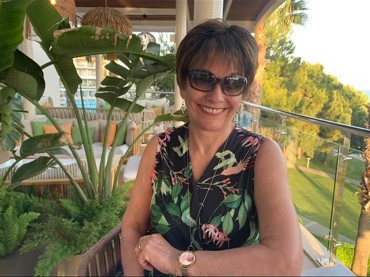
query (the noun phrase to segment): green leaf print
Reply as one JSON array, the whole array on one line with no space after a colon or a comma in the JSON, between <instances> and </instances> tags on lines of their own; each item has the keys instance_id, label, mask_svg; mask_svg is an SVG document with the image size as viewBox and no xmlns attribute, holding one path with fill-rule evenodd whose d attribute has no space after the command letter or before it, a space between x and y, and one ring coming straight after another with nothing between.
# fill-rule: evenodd
<instances>
[{"instance_id":1,"label":"green leaf print","mask_svg":"<svg viewBox=\"0 0 370 277\"><path fill-rule=\"evenodd\" d=\"M167 179L163 179L161 184L160 186L161 190L161 194L164 195L165 195L170 192L171 192L171 186L172 186L168 180Z\"/></svg>"},{"instance_id":2,"label":"green leaf print","mask_svg":"<svg viewBox=\"0 0 370 277\"><path fill-rule=\"evenodd\" d=\"M241 195L233 194L228 194L226 198L223 202L227 207L234 209L240 206L241 201L242 197Z\"/></svg>"},{"instance_id":3,"label":"green leaf print","mask_svg":"<svg viewBox=\"0 0 370 277\"><path fill-rule=\"evenodd\" d=\"M192 168L190 162L184 169L184 177L190 179L190 178L192 175Z\"/></svg>"},{"instance_id":4,"label":"green leaf print","mask_svg":"<svg viewBox=\"0 0 370 277\"><path fill-rule=\"evenodd\" d=\"M252 221L250 221L250 226L249 224L250 230L250 234L245 244L243 245L249 245L253 243L258 239L259 235L259 234L256 229L255 223Z\"/></svg>"},{"instance_id":5,"label":"green leaf print","mask_svg":"<svg viewBox=\"0 0 370 277\"><path fill-rule=\"evenodd\" d=\"M159 224L157 225L156 226L156 231L161 234L162 234L162 235L167 233L170 229L171 228L167 225L163 225Z\"/></svg>"},{"instance_id":6,"label":"green leaf print","mask_svg":"<svg viewBox=\"0 0 370 277\"><path fill-rule=\"evenodd\" d=\"M245 194L245 201L244 205L245 205L247 211L251 208L252 202L252 200L250 196L246 193Z\"/></svg>"},{"instance_id":7,"label":"green leaf print","mask_svg":"<svg viewBox=\"0 0 370 277\"><path fill-rule=\"evenodd\" d=\"M241 205L239 209L238 215L239 229L241 229L244 225L246 221L247 217L247 211L244 205Z\"/></svg>"},{"instance_id":8,"label":"green leaf print","mask_svg":"<svg viewBox=\"0 0 370 277\"><path fill-rule=\"evenodd\" d=\"M225 150L225 151L216 153L216 157L220 159L220 162L212 169L215 170L221 168L225 169L233 166L237 161L235 157L235 154L233 153L229 150ZM228 158L226 157L229 156Z\"/></svg>"},{"instance_id":9,"label":"green leaf print","mask_svg":"<svg viewBox=\"0 0 370 277\"><path fill-rule=\"evenodd\" d=\"M159 220L158 223L164 225L169 225L169 224L164 215L162 213L162 215Z\"/></svg>"},{"instance_id":10,"label":"green leaf print","mask_svg":"<svg viewBox=\"0 0 370 277\"><path fill-rule=\"evenodd\" d=\"M158 222L159 221L161 216L162 216L162 213L158 205L152 205L152 214L154 222Z\"/></svg>"},{"instance_id":11,"label":"green leaf print","mask_svg":"<svg viewBox=\"0 0 370 277\"><path fill-rule=\"evenodd\" d=\"M179 139L180 145L177 147L173 147L174 152L177 153L178 156L181 157L188 151L188 141L187 136L184 141L183 138L180 136L178 136L178 141Z\"/></svg>"},{"instance_id":12,"label":"green leaf print","mask_svg":"<svg viewBox=\"0 0 370 277\"><path fill-rule=\"evenodd\" d=\"M190 193L188 190L185 195L184 194L183 199L180 204L181 211L183 212L189 209L190 203Z\"/></svg>"},{"instance_id":13,"label":"green leaf print","mask_svg":"<svg viewBox=\"0 0 370 277\"><path fill-rule=\"evenodd\" d=\"M176 204L172 203L169 203L165 205L166 209L169 213L175 217L181 218L179 217L181 217L181 213L180 209Z\"/></svg>"},{"instance_id":14,"label":"green leaf print","mask_svg":"<svg viewBox=\"0 0 370 277\"><path fill-rule=\"evenodd\" d=\"M222 228L224 234L226 235L230 234L233 229L234 225L232 218L232 217L229 212L227 213L226 213L223 219Z\"/></svg>"},{"instance_id":15,"label":"green leaf print","mask_svg":"<svg viewBox=\"0 0 370 277\"><path fill-rule=\"evenodd\" d=\"M221 224L221 220L222 216L221 214L213 218L210 224L217 227L218 226Z\"/></svg>"},{"instance_id":16,"label":"green leaf print","mask_svg":"<svg viewBox=\"0 0 370 277\"><path fill-rule=\"evenodd\" d=\"M175 184L177 185L173 185L172 188L171 196L174 200L175 199L179 196L181 192L182 186L181 184Z\"/></svg>"},{"instance_id":17,"label":"green leaf print","mask_svg":"<svg viewBox=\"0 0 370 277\"><path fill-rule=\"evenodd\" d=\"M190 213L190 209L188 207L188 209L184 211L181 217L182 221L187 225L191 227L197 226L196 225L196 221L191 217Z\"/></svg>"}]
</instances>

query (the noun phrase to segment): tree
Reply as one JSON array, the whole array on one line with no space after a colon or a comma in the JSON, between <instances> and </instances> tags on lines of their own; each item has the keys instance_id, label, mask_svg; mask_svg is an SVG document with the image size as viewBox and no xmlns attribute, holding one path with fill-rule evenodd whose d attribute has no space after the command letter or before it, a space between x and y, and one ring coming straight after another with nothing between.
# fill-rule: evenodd
<instances>
[{"instance_id":1,"label":"tree","mask_svg":"<svg viewBox=\"0 0 370 277\"><path fill-rule=\"evenodd\" d=\"M304 25L307 19L307 14L305 13L307 9L305 0L287 0L284 4L269 17L264 24L260 24L255 31L255 37L259 48L258 63L259 65L256 74L254 82L250 89L248 96L246 100L256 104L261 104L263 79L266 63L266 55L268 42L277 38L278 37L283 40L291 33L293 24L300 25Z\"/></svg>"}]
</instances>

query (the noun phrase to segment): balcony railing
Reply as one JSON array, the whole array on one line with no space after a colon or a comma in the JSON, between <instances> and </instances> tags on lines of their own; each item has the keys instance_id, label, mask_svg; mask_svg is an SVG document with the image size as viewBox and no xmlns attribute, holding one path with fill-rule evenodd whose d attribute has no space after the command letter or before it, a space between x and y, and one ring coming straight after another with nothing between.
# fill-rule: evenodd
<instances>
[{"instance_id":1,"label":"balcony railing","mask_svg":"<svg viewBox=\"0 0 370 277\"><path fill-rule=\"evenodd\" d=\"M370 129L356 127L330 121L277 110L243 101L243 108L239 114L238 122L243 127L273 139L279 144L287 161L289 181L293 200L298 216L302 221L303 225L313 234L328 240L329 262L333 261L337 246L343 242L354 244L357 234L357 228L361 207L354 193L359 190L359 186L363 171L365 167L365 162L360 151L350 148L350 139L356 136L361 138L370 137ZM318 131L336 135L338 143L323 139L317 136Z\"/></svg>"}]
</instances>

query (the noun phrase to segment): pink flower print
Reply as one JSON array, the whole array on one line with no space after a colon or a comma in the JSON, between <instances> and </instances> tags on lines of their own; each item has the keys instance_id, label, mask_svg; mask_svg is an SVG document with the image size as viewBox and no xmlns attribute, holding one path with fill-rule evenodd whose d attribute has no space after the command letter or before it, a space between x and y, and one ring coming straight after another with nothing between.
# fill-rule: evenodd
<instances>
[{"instance_id":1,"label":"pink flower print","mask_svg":"<svg viewBox=\"0 0 370 277\"><path fill-rule=\"evenodd\" d=\"M155 163L151 170L150 177L151 175L151 179L156 180L157 180L158 174L158 173L155 169L155 165L159 162L155 161Z\"/></svg>"},{"instance_id":2,"label":"pink flower print","mask_svg":"<svg viewBox=\"0 0 370 277\"><path fill-rule=\"evenodd\" d=\"M168 141L170 141L170 135L173 131L173 129L166 129L165 134L165 139Z\"/></svg>"},{"instance_id":3,"label":"pink flower print","mask_svg":"<svg viewBox=\"0 0 370 277\"><path fill-rule=\"evenodd\" d=\"M163 139L159 138L158 141L158 145L159 143L160 147L166 147L167 143L166 144L166 139L165 138Z\"/></svg>"},{"instance_id":4,"label":"pink flower print","mask_svg":"<svg viewBox=\"0 0 370 277\"><path fill-rule=\"evenodd\" d=\"M249 136L243 140L242 145L243 146L247 145L251 145L256 146L258 144L259 140L257 137Z\"/></svg>"},{"instance_id":5,"label":"pink flower print","mask_svg":"<svg viewBox=\"0 0 370 277\"><path fill-rule=\"evenodd\" d=\"M217 245L215 246L222 247L223 243L230 240L223 232L219 231L217 227L216 227L211 224L203 224L201 228L203 232L203 239L210 239Z\"/></svg>"},{"instance_id":6,"label":"pink flower print","mask_svg":"<svg viewBox=\"0 0 370 277\"><path fill-rule=\"evenodd\" d=\"M245 170L246 166L247 165L245 161L241 162L239 162L236 166L227 168L228 169L222 170L224 171L220 174L223 175L232 175L237 174L242 171Z\"/></svg>"}]
</instances>

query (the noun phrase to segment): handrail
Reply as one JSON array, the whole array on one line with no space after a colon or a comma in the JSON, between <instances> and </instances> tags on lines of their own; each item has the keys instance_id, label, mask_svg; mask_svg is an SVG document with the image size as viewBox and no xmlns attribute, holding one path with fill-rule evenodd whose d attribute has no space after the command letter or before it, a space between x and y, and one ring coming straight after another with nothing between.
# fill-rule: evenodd
<instances>
[{"instance_id":1,"label":"handrail","mask_svg":"<svg viewBox=\"0 0 370 277\"><path fill-rule=\"evenodd\" d=\"M370 137L370 129L365 128L361 127L353 126L328 120L317 118L312 117L285 111L277 110L267 107L251 103L246 101L241 101L244 105L260 109L266 111L281 115L283 115L294 118L298 119L318 125L332 128L347 132L351 134L363 137Z\"/></svg>"}]
</instances>

